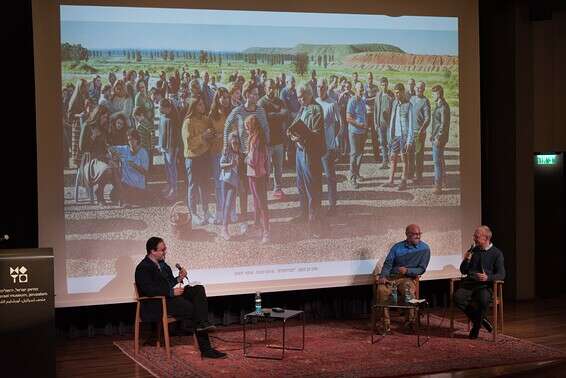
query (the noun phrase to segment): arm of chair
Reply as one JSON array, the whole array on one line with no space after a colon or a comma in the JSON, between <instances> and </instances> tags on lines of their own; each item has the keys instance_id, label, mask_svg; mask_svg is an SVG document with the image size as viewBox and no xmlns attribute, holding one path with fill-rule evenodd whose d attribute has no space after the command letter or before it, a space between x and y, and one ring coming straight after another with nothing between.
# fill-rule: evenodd
<instances>
[{"instance_id":1,"label":"arm of chair","mask_svg":"<svg viewBox=\"0 0 566 378\"><path fill-rule=\"evenodd\" d=\"M137 299L138 303L145 300L155 300L159 299L161 300L163 321L165 322L168 317L167 305L165 296L151 296L149 297L138 297Z\"/></svg>"},{"instance_id":2,"label":"arm of chair","mask_svg":"<svg viewBox=\"0 0 566 378\"><path fill-rule=\"evenodd\" d=\"M150 297L139 297L136 299L141 300L145 300L160 299L164 300L167 298L164 296L152 296Z\"/></svg>"},{"instance_id":3,"label":"arm of chair","mask_svg":"<svg viewBox=\"0 0 566 378\"><path fill-rule=\"evenodd\" d=\"M493 281L493 291L494 295L498 293L498 289L500 286L501 288L504 283L504 281L502 280L495 280L497 281Z\"/></svg>"}]
</instances>

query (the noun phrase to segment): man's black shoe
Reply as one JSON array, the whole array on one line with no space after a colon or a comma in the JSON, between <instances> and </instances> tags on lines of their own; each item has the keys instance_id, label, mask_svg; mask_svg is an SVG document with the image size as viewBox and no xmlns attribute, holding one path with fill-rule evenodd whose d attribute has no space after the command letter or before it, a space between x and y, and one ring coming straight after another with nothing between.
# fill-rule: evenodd
<instances>
[{"instance_id":1,"label":"man's black shoe","mask_svg":"<svg viewBox=\"0 0 566 378\"><path fill-rule=\"evenodd\" d=\"M210 358L214 359L225 358L227 357L227 354L223 352L221 352L213 348L210 349L202 352L201 353L201 357L204 358Z\"/></svg>"},{"instance_id":2,"label":"man's black shoe","mask_svg":"<svg viewBox=\"0 0 566 378\"><path fill-rule=\"evenodd\" d=\"M216 329L216 326L213 325L207 322L203 322L199 324L198 323L196 330L198 332L208 331L212 331Z\"/></svg>"},{"instance_id":3,"label":"man's black shoe","mask_svg":"<svg viewBox=\"0 0 566 378\"><path fill-rule=\"evenodd\" d=\"M480 328L480 324L474 324L471 330L470 331L469 335L469 339L477 339L479 335Z\"/></svg>"},{"instance_id":4,"label":"man's black shoe","mask_svg":"<svg viewBox=\"0 0 566 378\"><path fill-rule=\"evenodd\" d=\"M481 322L481 325L490 333L492 333L493 329L493 326L488 319L484 317Z\"/></svg>"}]
</instances>

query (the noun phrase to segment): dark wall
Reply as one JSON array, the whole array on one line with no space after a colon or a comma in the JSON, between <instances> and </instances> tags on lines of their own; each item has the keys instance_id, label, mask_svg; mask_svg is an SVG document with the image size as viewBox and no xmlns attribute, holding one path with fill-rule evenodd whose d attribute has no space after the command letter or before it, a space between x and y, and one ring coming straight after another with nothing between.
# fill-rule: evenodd
<instances>
[{"instance_id":1,"label":"dark wall","mask_svg":"<svg viewBox=\"0 0 566 378\"><path fill-rule=\"evenodd\" d=\"M516 177L515 164L515 147L516 143L515 124L515 35L514 8L511 1L479 1L480 27L480 74L482 161L481 165L482 175L482 221L491 227L494 235L493 241L504 253L508 277L513 277L516 269L515 238L515 181ZM506 296L515 297L516 288L514 281L507 279L505 287Z\"/></svg>"},{"instance_id":2,"label":"dark wall","mask_svg":"<svg viewBox=\"0 0 566 378\"><path fill-rule=\"evenodd\" d=\"M36 148L34 68L31 0L15 2L1 24L1 34L5 63L8 63L3 79L4 94L11 97L3 99L2 134L1 186L0 205L2 216L0 222L0 248L34 248L38 246L37 177ZM3 235L9 235L10 240L2 240Z\"/></svg>"},{"instance_id":3,"label":"dark wall","mask_svg":"<svg viewBox=\"0 0 566 378\"><path fill-rule=\"evenodd\" d=\"M536 282L536 292L538 297L554 297L566 291L566 256L561 238L566 228L564 216L565 194L564 154L561 154L559 165L553 166L536 166L535 171L535 203L536 207L535 216L535 237L538 241L535 259L536 263L536 274L538 278Z\"/></svg>"}]
</instances>

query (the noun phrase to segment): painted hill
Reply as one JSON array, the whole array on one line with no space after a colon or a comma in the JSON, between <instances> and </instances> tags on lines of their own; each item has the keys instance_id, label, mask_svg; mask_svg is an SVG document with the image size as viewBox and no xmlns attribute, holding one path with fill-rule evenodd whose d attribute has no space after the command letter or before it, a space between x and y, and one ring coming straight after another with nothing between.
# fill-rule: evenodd
<instances>
[{"instance_id":1,"label":"painted hill","mask_svg":"<svg viewBox=\"0 0 566 378\"><path fill-rule=\"evenodd\" d=\"M453 68L458 65L458 57L446 55L422 55L393 52L363 52L365 53L352 54L345 57L342 63L347 66L358 68L385 70L414 71L439 71Z\"/></svg>"},{"instance_id":2,"label":"painted hill","mask_svg":"<svg viewBox=\"0 0 566 378\"><path fill-rule=\"evenodd\" d=\"M316 57L325 55L334 57L334 60L340 61L344 57L353 54L368 52L389 52L404 53L403 50L395 46L387 44L374 43L370 44L299 44L292 48L266 48L254 47L246 49L241 53L248 54L273 54L294 55L298 53L306 53L307 55Z\"/></svg>"}]
</instances>

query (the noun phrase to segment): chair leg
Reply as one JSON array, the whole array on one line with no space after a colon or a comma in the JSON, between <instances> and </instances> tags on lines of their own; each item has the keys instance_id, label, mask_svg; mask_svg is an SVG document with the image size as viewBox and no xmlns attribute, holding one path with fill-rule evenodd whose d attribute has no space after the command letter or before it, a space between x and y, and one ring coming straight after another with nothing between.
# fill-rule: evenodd
<instances>
[{"instance_id":1,"label":"chair leg","mask_svg":"<svg viewBox=\"0 0 566 378\"><path fill-rule=\"evenodd\" d=\"M162 321L163 325L163 329L165 346L167 357L167 359L171 359L170 340L169 334L167 317L164 317Z\"/></svg>"},{"instance_id":2,"label":"chair leg","mask_svg":"<svg viewBox=\"0 0 566 378\"><path fill-rule=\"evenodd\" d=\"M454 285L452 281L450 283L450 299L449 297L450 302L449 306L450 318L450 338L454 337L454 306L453 302L454 302L453 298L454 292Z\"/></svg>"},{"instance_id":3,"label":"chair leg","mask_svg":"<svg viewBox=\"0 0 566 378\"><path fill-rule=\"evenodd\" d=\"M136 311L134 329L134 353L136 356L139 352L139 343L140 325L141 321L140 314L140 305L138 301L136 308Z\"/></svg>"},{"instance_id":4,"label":"chair leg","mask_svg":"<svg viewBox=\"0 0 566 378\"><path fill-rule=\"evenodd\" d=\"M157 340L156 345L159 349L161 346L162 328L162 324L161 322L157 322Z\"/></svg>"},{"instance_id":5,"label":"chair leg","mask_svg":"<svg viewBox=\"0 0 566 378\"><path fill-rule=\"evenodd\" d=\"M139 331L140 324L136 318L134 330L135 334L134 340L135 348L134 353L136 356L139 352Z\"/></svg>"},{"instance_id":6,"label":"chair leg","mask_svg":"<svg viewBox=\"0 0 566 378\"><path fill-rule=\"evenodd\" d=\"M492 337L494 342L496 341L498 330L498 311L497 296L495 299L495 302L493 306L493 326Z\"/></svg>"},{"instance_id":7,"label":"chair leg","mask_svg":"<svg viewBox=\"0 0 566 378\"><path fill-rule=\"evenodd\" d=\"M499 316L501 319L501 333L505 332L503 330L503 286L501 285L499 285Z\"/></svg>"}]
</instances>

